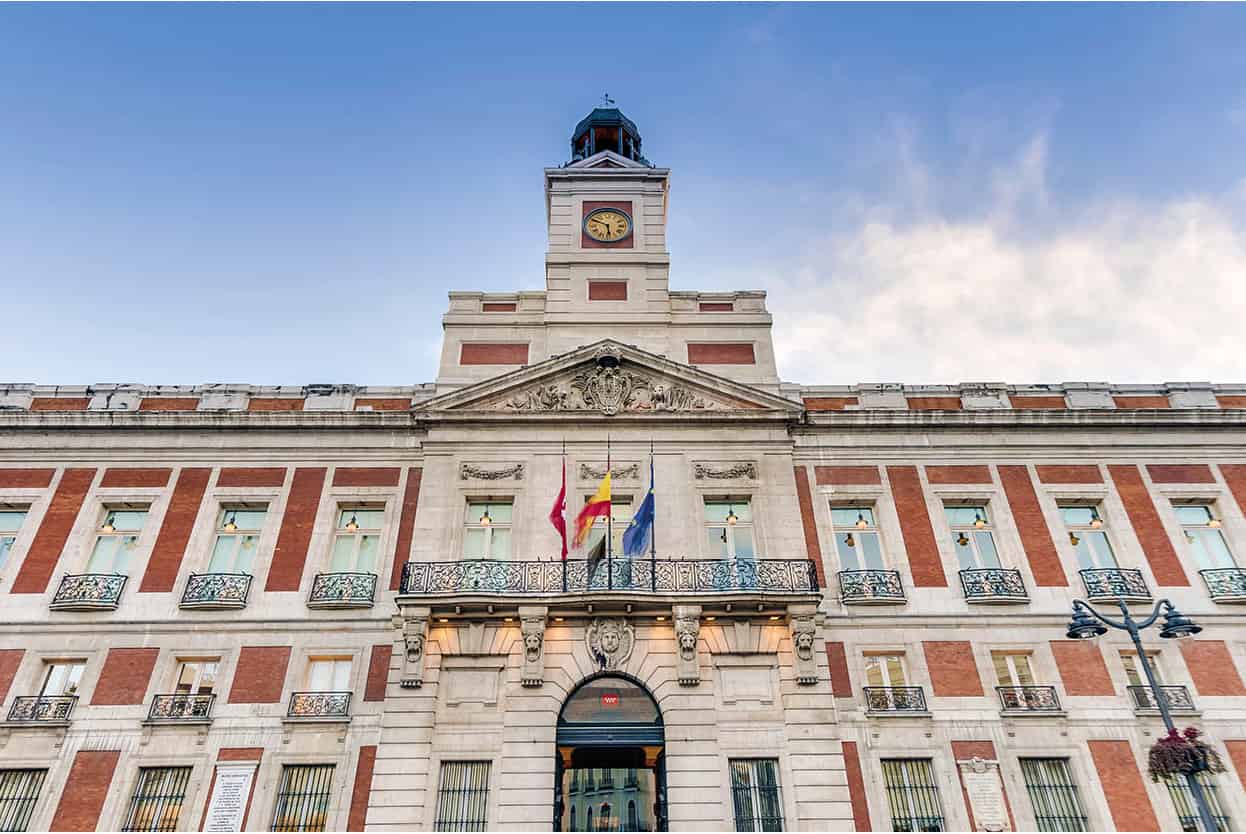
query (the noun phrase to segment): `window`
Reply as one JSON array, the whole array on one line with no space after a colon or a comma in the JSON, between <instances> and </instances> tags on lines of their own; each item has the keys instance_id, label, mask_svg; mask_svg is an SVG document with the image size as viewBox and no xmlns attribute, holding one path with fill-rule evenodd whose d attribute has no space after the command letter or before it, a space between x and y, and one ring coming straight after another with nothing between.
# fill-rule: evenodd
<instances>
[{"instance_id":1,"label":"window","mask_svg":"<svg viewBox=\"0 0 1246 834\"><path fill-rule=\"evenodd\" d=\"M992 652L992 659L997 678L998 685L1008 687L1034 685L1035 681L1032 673L1029 653L1011 652Z\"/></svg>"},{"instance_id":2,"label":"window","mask_svg":"<svg viewBox=\"0 0 1246 834\"><path fill-rule=\"evenodd\" d=\"M1179 522L1189 549L1192 554L1199 569L1234 568L1236 564L1220 529L1221 523L1207 504L1185 504L1174 507Z\"/></svg>"},{"instance_id":3,"label":"window","mask_svg":"<svg viewBox=\"0 0 1246 834\"><path fill-rule=\"evenodd\" d=\"M128 574L131 559L147 517L147 508L137 509L109 509L97 533L97 537L85 572L93 574Z\"/></svg>"},{"instance_id":4,"label":"window","mask_svg":"<svg viewBox=\"0 0 1246 834\"><path fill-rule=\"evenodd\" d=\"M1078 790L1071 773L1068 760L1063 758L1021 758L1020 762L1022 773L1033 810L1038 830L1046 832L1088 831L1088 820L1080 801Z\"/></svg>"},{"instance_id":5,"label":"window","mask_svg":"<svg viewBox=\"0 0 1246 834\"><path fill-rule=\"evenodd\" d=\"M729 559L755 559L755 554L752 513L749 499L738 500L705 500L705 518L710 554Z\"/></svg>"},{"instance_id":6,"label":"window","mask_svg":"<svg viewBox=\"0 0 1246 834\"><path fill-rule=\"evenodd\" d=\"M629 800L627 808L627 826L624 831L633 832L640 832L639 819L635 800Z\"/></svg>"},{"instance_id":7,"label":"window","mask_svg":"<svg viewBox=\"0 0 1246 834\"><path fill-rule=\"evenodd\" d=\"M490 761L448 761L441 764L434 831L483 831L487 830ZM592 810L588 809L588 823L591 830Z\"/></svg>"},{"instance_id":8,"label":"window","mask_svg":"<svg viewBox=\"0 0 1246 834\"><path fill-rule=\"evenodd\" d=\"M611 501L611 522L610 527L612 535L611 552L617 555L623 553L623 537L630 523L632 516L632 497L623 495L613 495ZM597 518L586 539L585 550L590 553L605 537L607 526L604 520ZM590 496L585 496L585 504Z\"/></svg>"},{"instance_id":9,"label":"window","mask_svg":"<svg viewBox=\"0 0 1246 834\"><path fill-rule=\"evenodd\" d=\"M134 792L122 831L176 831L181 808L184 800L187 784L191 771L191 767L155 767L140 769Z\"/></svg>"},{"instance_id":10,"label":"window","mask_svg":"<svg viewBox=\"0 0 1246 834\"><path fill-rule=\"evenodd\" d=\"M1120 657L1130 686L1148 686L1148 682L1137 653L1133 651L1120 651ZM1158 661L1159 651L1148 651L1146 655L1149 662L1157 684L1162 685L1164 682Z\"/></svg>"},{"instance_id":11,"label":"window","mask_svg":"<svg viewBox=\"0 0 1246 834\"><path fill-rule=\"evenodd\" d=\"M375 573L378 562L378 554L384 519L384 508L353 507L339 510L329 570L335 573L357 572L364 573Z\"/></svg>"},{"instance_id":12,"label":"window","mask_svg":"<svg viewBox=\"0 0 1246 834\"><path fill-rule=\"evenodd\" d=\"M208 573L228 573L251 574L259 539L266 515L266 507L233 507L221 509L218 515L214 544L208 568Z\"/></svg>"},{"instance_id":13,"label":"window","mask_svg":"<svg viewBox=\"0 0 1246 834\"><path fill-rule=\"evenodd\" d=\"M12 770L0 770L0 831L11 832L26 831L46 777L47 769L14 769Z\"/></svg>"},{"instance_id":14,"label":"window","mask_svg":"<svg viewBox=\"0 0 1246 834\"><path fill-rule=\"evenodd\" d=\"M893 831L901 832L944 831L944 819L930 759L885 759L881 761Z\"/></svg>"},{"instance_id":15,"label":"window","mask_svg":"<svg viewBox=\"0 0 1246 834\"><path fill-rule=\"evenodd\" d=\"M834 536L842 570L850 571L863 570L881 570L885 568L880 538L873 509L867 506L833 507L831 513Z\"/></svg>"},{"instance_id":16,"label":"window","mask_svg":"<svg viewBox=\"0 0 1246 834\"><path fill-rule=\"evenodd\" d=\"M865 658L865 668L867 685L878 687L901 687L906 685L903 654L867 654Z\"/></svg>"},{"instance_id":17,"label":"window","mask_svg":"<svg viewBox=\"0 0 1246 834\"><path fill-rule=\"evenodd\" d=\"M1178 816L1182 831L1191 832L1203 830L1188 782L1184 777L1170 777L1164 779ZM1230 819L1220 802L1215 782L1209 773L1204 772L1196 775L1202 790L1212 817L1217 824L1219 831L1233 831Z\"/></svg>"},{"instance_id":18,"label":"window","mask_svg":"<svg viewBox=\"0 0 1246 834\"><path fill-rule=\"evenodd\" d=\"M326 829L327 817L334 765L286 765L283 766L272 827L271 831L322 831Z\"/></svg>"},{"instance_id":19,"label":"window","mask_svg":"<svg viewBox=\"0 0 1246 834\"><path fill-rule=\"evenodd\" d=\"M308 690L315 692L333 692L352 691L351 680L352 659L348 658L315 658L310 661L308 675Z\"/></svg>"},{"instance_id":20,"label":"window","mask_svg":"<svg viewBox=\"0 0 1246 834\"><path fill-rule=\"evenodd\" d=\"M511 530L513 507L511 499L501 499L494 501L471 501L468 505L465 525L464 548L464 557L474 559L508 559L510 554Z\"/></svg>"},{"instance_id":21,"label":"window","mask_svg":"<svg viewBox=\"0 0 1246 834\"><path fill-rule=\"evenodd\" d=\"M174 694L186 695L195 694L203 695L210 694L214 691L219 663L219 658L201 659L181 660Z\"/></svg>"},{"instance_id":22,"label":"window","mask_svg":"<svg viewBox=\"0 0 1246 834\"><path fill-rule=\"evenodd\" d=\"M945 506L945 514L952 533L955 551L962 570L1001 567L993 536L991 521L985 505Z\"/></svg>"},{"instance_id":23,"label":"window","mask_svg":"<svg viewBox=\"0 0 1246 834\"><path fill-rule=\"evenodd\" d=\"M7 508L0 508L0 569L4 568L17 535L23 523L27 513L27 509Z\"/></svg>"},{"instance_id":24,"label":"window","mask_svg":"<svg viewBox=\"0 0 1246 834\"><path fill-rule=\"evenodd\" d=\"M81 661L58 661L48 663L39 695L49 697L72 696L77 694L82 675L85 668L85 663Z\"/></svg>"},{"instance_id":25,"label":"window","mask_svg":"<svg viewBox=\"0 0 1246 834\"><path fill-rule=\"evenodd\" d=\"M783 831L783 817L777 759L734 759L730 761L731 785L736 831L754 832L763 831Z\"/></svg>"},{"instance_id":26,"label":"window","mask_svg":"<svg viewBox=\"0 0 1246 834\"><path fill-rule=\"evenodd\" d=\"M1111 568L1118 567L1107 533L1106 525L1096 506L1074 505L1061 505L1060 511L1069 536L1070 543L1075 547L1080 569Z\"/></svg>"}]
</instances>

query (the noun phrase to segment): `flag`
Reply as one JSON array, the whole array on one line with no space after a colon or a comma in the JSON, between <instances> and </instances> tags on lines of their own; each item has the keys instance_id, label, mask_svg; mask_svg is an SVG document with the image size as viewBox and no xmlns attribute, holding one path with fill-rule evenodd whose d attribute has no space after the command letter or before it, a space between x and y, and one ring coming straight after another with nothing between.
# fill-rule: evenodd
<instances>
[{"instance_id":1,"label":"flag","mask_svg":"<svg viewBox=\"0 0 1246 834\"><path fill-rule=\"evenodd\" d=\"M591 550L587 556L586 564L587 574L586 587L591 585L596 571L598 567L605 558L606 544L606 539L603 537Z\"/></svg>"},{"instance_id":2,"label":"flag","mask_svg":"<svg viewBox=\"0 0 1246 834\"><path fill-rule=\"evenodd\" d=\"M624 555L628 557L643 555L650 549L652 539L655 511L654 478L653 462L651 457L651 466L649 490L631 521L623 536L623 545Z\"/></svg>"},{"instance_id":3,"label":"flag","mask_svg":"<svg viewBox=\"0 0 1246 834\"><path fill-rule=\"evenodd\" d=\"M596 492L587 502L576 518L576 530L573 545L577 548L581 547L584 543L597 518L602 517L608 518L611 510L611 472L608 470Z\"/></svg>"},{"instance_id":4,"label":"flag","mask_svg":"<svg viewBox=\"0 0 1246 834\"><path fill-rule=\"evenodd\" d=\"M568 550L565 513L566 505L566 473L564 460L562 472L562 486L549 515L549 519L554 528L558 531L561 541L561 558L565 561L568 554Z\"/></svg>"}]
</instances>

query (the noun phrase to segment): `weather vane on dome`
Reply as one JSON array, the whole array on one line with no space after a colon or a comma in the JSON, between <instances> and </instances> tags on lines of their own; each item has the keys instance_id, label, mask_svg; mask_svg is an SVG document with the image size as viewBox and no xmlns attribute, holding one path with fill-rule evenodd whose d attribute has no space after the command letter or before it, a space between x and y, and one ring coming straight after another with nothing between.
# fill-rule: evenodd
<instances>
[{"instance_id":1,"label":"weather vane on dome","mask_svg":"<svg viewBox=\"0 0 1246 834\"><path fill-rule=\"evenodd\" d=\"M602 100L602 107L606 108L611 107L615 105L614 99L610 97L608 93L603 93Z\"/></svg>"}]
</instances>

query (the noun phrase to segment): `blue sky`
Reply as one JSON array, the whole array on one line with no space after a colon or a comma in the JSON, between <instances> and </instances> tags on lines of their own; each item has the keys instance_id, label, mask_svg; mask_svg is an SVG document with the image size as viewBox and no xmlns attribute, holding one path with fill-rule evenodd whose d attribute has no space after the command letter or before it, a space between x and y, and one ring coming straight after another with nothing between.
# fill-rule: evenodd
<instances>
[{"instance_id":1,"label":"blue sky","mask_svg":"<svg viewBox=\"0 0 1246 834\"><path fill-rule=\"evenodd\" d=\"M766 288L784 377L806 383L1207 379L1239 382L1246 288L1246 5L504 5L8 5L0 6L0 272L6 290L0 379L46 383L348 382L401 385L432 380L447 290L543 287L543 167L565 162L570 130L606 89L640 126L649 158L673 169L670 237L673 288Z\"/></svg>"}]
</instances>

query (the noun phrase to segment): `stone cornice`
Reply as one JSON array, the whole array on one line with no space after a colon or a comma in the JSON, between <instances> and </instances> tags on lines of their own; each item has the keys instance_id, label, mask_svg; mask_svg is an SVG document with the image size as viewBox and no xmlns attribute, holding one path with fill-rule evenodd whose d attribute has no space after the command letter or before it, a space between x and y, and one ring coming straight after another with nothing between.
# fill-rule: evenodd
<instances>
[{"instance_id":1,"label":"stone cornice","mask_svg":"<svg viewBox=\"0 0 1246 834\"><path fill-rule=\"evenodd\" d=\"M918 430L961 429L966 427L1071 429L1076 428L1110 428L1117 429L1140 428L1241 428L1246 427L1246 409L1140 409L1122 410L1100 409L1064 410L988 410L968 411L881 409L855 411L807 412L793 434L816 433L822 430L877 429Z\"/></svg>"}]
</instances>

